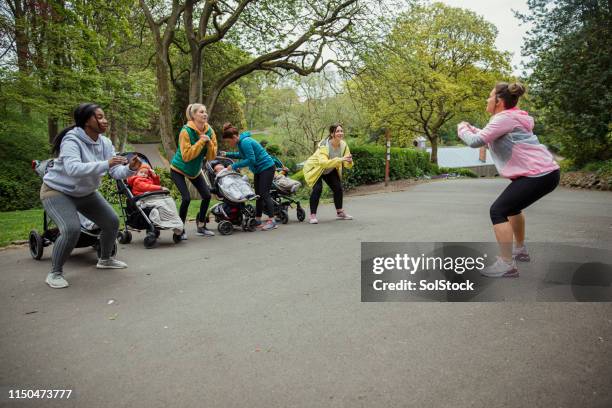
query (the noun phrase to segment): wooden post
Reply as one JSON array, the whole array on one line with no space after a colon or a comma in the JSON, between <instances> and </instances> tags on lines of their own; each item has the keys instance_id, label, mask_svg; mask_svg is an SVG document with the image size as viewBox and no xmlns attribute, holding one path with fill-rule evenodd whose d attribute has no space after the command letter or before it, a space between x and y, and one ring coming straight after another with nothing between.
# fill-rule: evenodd
<instances>
[{"instance_id":1,"label":"wooden post","mask_svg":"<svg viewBox=\"0 0 612 408\"><path fill-rule=\"evenodd\" d=\"M385 186L388 186L389 179L390 163L390 154L391 140L389 128L385 130L386 146L386 158L385 179Z\"/></svg>"}]
</instances>

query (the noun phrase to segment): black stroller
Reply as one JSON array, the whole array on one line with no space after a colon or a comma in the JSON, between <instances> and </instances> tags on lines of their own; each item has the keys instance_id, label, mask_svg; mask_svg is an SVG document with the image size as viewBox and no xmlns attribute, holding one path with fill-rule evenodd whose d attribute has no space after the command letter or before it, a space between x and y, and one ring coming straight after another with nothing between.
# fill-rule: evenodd
<instances>
[{"instance_id":1,"label":"black stroller","mask_svg":"<svg viewBox=\"0 0 612 408\"><path fill-rule=\"evenodd\" d=\"M299 222L304 222L306 215L305 211L301 206L300 200L296 200L292 197L298 189L289 189L282 186L277 177L275 177L270 191L271 197L275 204L275 213L278 221L279 221L283 224L287 224L289 219L288 209L293 207L294 204L296 207L296 216Z\"/></svg>"},{"instance_id":2,"label":"black stroller","mask_svg":"<svg viewBox=\"0 0 612 408\"><path fill-rule=\"evenodd\" d=\"M150 208L142 208L138 205L138 201L146 197L157 196L167 196L171 194L167 191L159 191L149 192L136 196L132 193L125 180L116 180L117 186L117 191L124 224L124 228L119 231L117 239L121 244L127 244L131 242L132 236L130 229L135 230L145 230L144 246L148 249L153 247L160 235L160 231L165 229L154 224L149 217L151 210ZM135 152L127 152L119 154L130 160L135 155L139 156L140 161L152 167L150 161L144 154ZM174 243L179 243L182 235L173 233L173 239Z\"/></svg>"},{"instance_id":3,"label":"black stroller","mask_svg":"<svg viewBox=\"0 0 612 408\"><path fill-rule=\"evenodd\" d=\"M54 243L60 235L59 229L50 218L45 211L43 214L43 232L41 236L36 229L29 232L29 248L32 259L39 260L43 257L44 248ZM79 217L81 221L80 232L79 238L75 247L80 248L92 246L96 251L99 259L101 256L101 250L99 240L100 230L95 224L79 213ZM53 159L41 161L36 160L32 161L32 168L42 179L48 168L53 167ZM112 251L111 256L115 256L117 250L117 246L115 242Z\"/></svg>"},{"instance_id":4,"label":"black stroller","mask_svg":"<svg viewBox=\"0 0 612 408\"><path fill-rule=\"evenodd\" d=\"M254 193L251 197L239 199L232 198L229 192L224 192L214 171L214 167L218 164L222 164L224 167L233 164L233 160L225 157L217 157L216 159L204 164L204 175L211 192L218 196L221 202L213 206L210 210L208 215L213 214L218 226L218 231L223 235L228 235L232 234L235 226L240 227L245 231L255 231L257 224L255 217L255 208L247 202L258 198Z\"/></svg>"}]
</instances>

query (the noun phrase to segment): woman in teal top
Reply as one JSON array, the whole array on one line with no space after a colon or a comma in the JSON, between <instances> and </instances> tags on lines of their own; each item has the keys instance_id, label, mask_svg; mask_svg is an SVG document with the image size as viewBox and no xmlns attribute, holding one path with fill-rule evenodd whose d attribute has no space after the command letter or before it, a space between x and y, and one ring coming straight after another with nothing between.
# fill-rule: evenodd
<instances>
[{"instance_id":1,"label":"woman in teal top","mask_svg":"<svg viewBox=\"0 0 612 408\"><path fill-rule=\"evenodd\" d=\"M278 228L274 216L274 203L271 197L270 192L275 173L275 164L272 158L262 146L256 140L252 138L250 132L244 132L239 134L238 129L229 123L226 123L223 128L223 139L227 141L233 147L238 147L239 152L226 152L225 156L237 159L241 159L228 168L236 170L244 167L248 167L254 175L255 193L260 196L256 203L256 218L264 231ZM268 218L265 224L261 224L261 216L265 212Z\"/></svg>"}]
</instances>

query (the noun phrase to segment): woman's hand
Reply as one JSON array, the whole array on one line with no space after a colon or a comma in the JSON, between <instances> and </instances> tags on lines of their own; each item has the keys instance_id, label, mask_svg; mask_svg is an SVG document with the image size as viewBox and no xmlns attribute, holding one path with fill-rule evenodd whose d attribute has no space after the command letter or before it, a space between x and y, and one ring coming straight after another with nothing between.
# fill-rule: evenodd
<instances>
[{"instance_id":1,"label":"woman's hand","mask_svg":"<svg viewBox=\"0 0 612 408\"><path fill-rule=\"evenodd\" d=\"M109 168L111 168L117 165L123 165L127 163L127 159L125 157L121 156L115 156L108 160L109 166Z\"/></svg>"},{"instance_id":2,"label":"woman's hand","mask_svg":"<svg viewBox=\"0 0 612 408\"><path fill-rule=\"evenodd\" d=\"M201 136L200 134L200 139L204 141L204 143L206 143L210 141L210 139L206 134L202 134Z\"/></svg>"},{"instance_id":3,"label":"woman's hand","mask_svg":"<svg viewBox=\"0 0 612 408\"><path fill-rule=\"evenodd\" d=\"M226 157L226 151L220 151L218 152L219 156L224 157Z\"/></svg>"},{"instance_id":4,"label":"woman's hand","mask_svg":"<svg viewBox=\"0 0 612 408\"><path fill-rule=\"evenodd\" d=\"M352 155L348 155L344 157L343 156L343 161L347 162L348 163L352 163L353 159L352 161Z\"/></svg>"},{"instance_id":5,"label":"woman's hand","mask_svg":"<svg viewBox=\"0 0 612 408\"><path fill-rule=\"evenodd\" d=\"M131 160L130 159L129 166L130 170L134 171L138 169L141 165L142 163L137 155L134 155Z\"/></svg>"}]
</instances>

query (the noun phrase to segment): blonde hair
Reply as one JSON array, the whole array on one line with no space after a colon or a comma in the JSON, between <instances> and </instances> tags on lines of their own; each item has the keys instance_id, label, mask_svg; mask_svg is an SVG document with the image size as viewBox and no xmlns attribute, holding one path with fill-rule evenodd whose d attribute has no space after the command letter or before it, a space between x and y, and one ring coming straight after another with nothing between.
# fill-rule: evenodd
<instances>
[{"instance_id":1,"label":"blonde hair","mask_svg":"<svg viewBox=\"0 0 612 408\"><path fill-rule=\"evenodd\" d=\"M193 103L195 104L190 104L186 109L186 110L185 114L188 121L193 120L193 114L201 108L203 108L207 113L207 109L205 105L198 103Z\"/></svg>"}]
</instances>

